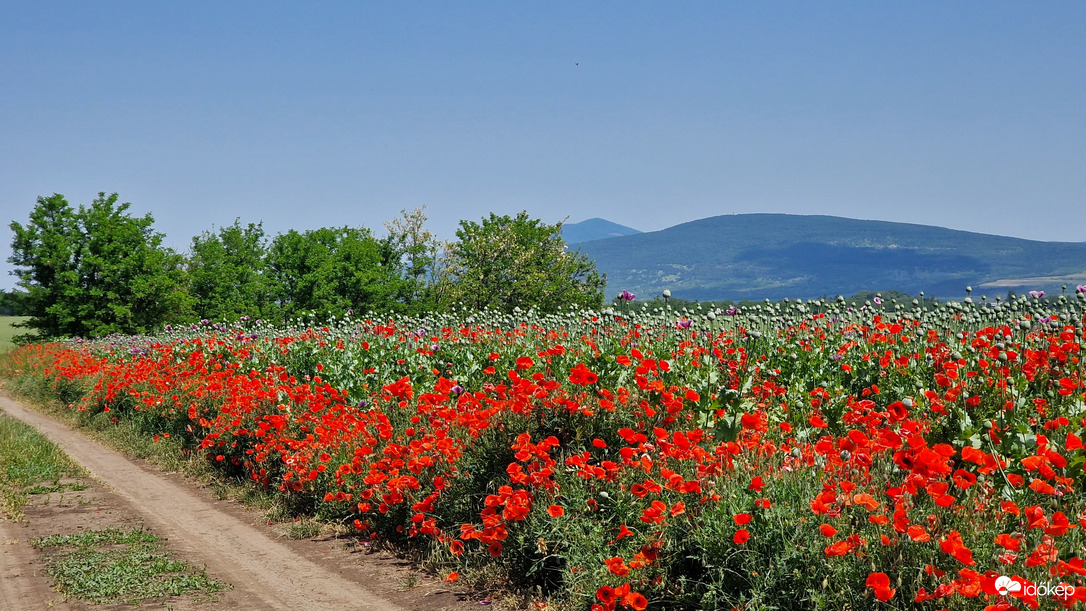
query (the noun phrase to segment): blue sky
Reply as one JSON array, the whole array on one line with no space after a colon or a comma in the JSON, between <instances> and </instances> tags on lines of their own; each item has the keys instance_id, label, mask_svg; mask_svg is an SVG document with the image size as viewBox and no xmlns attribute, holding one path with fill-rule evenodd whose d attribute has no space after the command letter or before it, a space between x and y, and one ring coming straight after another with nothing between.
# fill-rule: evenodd
<instances>
[{"instance_id":1,"label":"blue sky","mask_svg":"<svg viewBox=\"0 0 1086 611\"><path fill-rule=\"evenodd\" d=\"M25 222L38 196L61 192L74 204L88 204L98 191L115 192L138 214L152 212L169 245L184 251L193 235L234 221L262 221L268 233L325 226L362 225L378 230L401 209L426 205L432 231L452 239L458 220L525 210L550 222L599 216L646 231L717 214L752 212L819 214L919 223L1035 239L1083 241L1086 232L1086 2L831 2L457 2L32 2L0 3L0 218L5 224L0 257L10 256L10 220ZM4 261L0 289L15 286Z\"/></svg>"}]
</instances>

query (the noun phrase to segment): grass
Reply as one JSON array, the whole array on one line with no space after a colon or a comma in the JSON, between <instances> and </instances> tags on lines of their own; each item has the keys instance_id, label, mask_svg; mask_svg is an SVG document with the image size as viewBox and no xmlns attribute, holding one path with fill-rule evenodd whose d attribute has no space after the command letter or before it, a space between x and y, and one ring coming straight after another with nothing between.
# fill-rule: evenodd
<instances>
[{"instance_id":1,"label":"grass","mask_svg":"<svg viewBox=\"0 0 1086 611\"><path fill-rule=\"evenodd\" d=\"M172 559L163 549L158 536L141 528L125 530L110 529L87 531L71 535L55 535L32 541L34 546L47 552L46 571L56 582L58 590L67 595L99 604L138 604L148 601L189 594L204 598L229 587L209 577L204 570L194 571L183 562Z\"/></svg>"},{"instance_id":2,"label":"grass","mask_svg":"<svg viewBox=\"0 0 1086 611\"><path fill-rule=\"evenodd\" d=\"M323 525L320 521L307 519L299 519L290 526L286 534L288 538L296 540L305 539L309 539L317 536L322 532Z\"/></svg>"},{"instance_id":3,"label":"grass","mask_svg":"<svg viewBox=\"0 0 1086 611\"><path fill-rule=\"evenodd\" d=\"M31 427L8 417L0 416L0 509L13 520L20 522L23 518L22 509L29 500L29 495L80 488L81 484L60 483L63 478L85 476L85 471L69 459L60 449Z\"/></svg>"},{"instance_id":4,"label":"grass","mask_svg":"<svg viewBox=\"0 0 1086 611\"><path fill-rule=\"evenodd\" d=\"M24 322L30 318L25 316L0 316L0 353L15 346L14 339L15 336L27 333L28 329L17 328L13 326L16 323Z\"/></svg>"}]
</instances>

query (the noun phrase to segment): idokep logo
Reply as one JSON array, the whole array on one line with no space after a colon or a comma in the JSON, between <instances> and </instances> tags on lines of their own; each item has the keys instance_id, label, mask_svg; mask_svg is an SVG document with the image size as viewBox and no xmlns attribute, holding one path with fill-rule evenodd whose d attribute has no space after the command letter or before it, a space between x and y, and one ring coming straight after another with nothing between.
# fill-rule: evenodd
<instances>
[{"instance_id":1,"label":"idokep logo","mask_svg":"<svg viewBox=\"0 0 1086 611\"><path fill-rule=\"evenodd\" d=\"M1018 581L1009 576L1001 575L995 581L994 586L999 595L1004 596L1013 593L1020 592L1022 589L1022 584Z\"/></svg>"},{"instance_id":2,"label":"idokep logo","mask_svg":"<svg viewBox=\"0 0 1086 611\"><path fill-rule=\"evenodd\" d=\"M1013 577L1001 575L994 581L994 587L999 595L1004 596L1018 594L1033 598L1038 596L1045 597L1049 596L1064 597L1072 596L1075 590L1073 586L1060 584L1056 585L1024 583Z\"/></svg>"}]
</instances>

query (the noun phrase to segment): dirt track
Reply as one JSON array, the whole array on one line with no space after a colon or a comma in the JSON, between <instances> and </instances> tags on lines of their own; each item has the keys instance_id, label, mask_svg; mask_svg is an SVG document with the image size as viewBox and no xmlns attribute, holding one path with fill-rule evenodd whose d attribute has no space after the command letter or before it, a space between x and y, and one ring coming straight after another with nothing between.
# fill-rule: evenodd
<instances>
[{"instance_id":1,"label":"dirt track","mask_svg":"<svg viewBox=\"0 0 1086 611\"><path fill-rule=\"evenodd\" d=\"M0 410L37 428L135 510L150 529L167 537L171 547L196 566L205 565L212 576L235 586L229 596L232 608L307 610L332 609L373 610L478 608L478 603L452 593L440 581L424 580L422 586L406 592L396 584L402 583L403 563L346 553L341 542L326 542L322 549L283 539L264 523L261 515L226 502L218 502L179 477L158 472L138 464L44 414L28 409L0 394ZM37 554L25 544L19 525L0 520L0 609L27 609L44 608L41 585L45 578L26 567Z\"/></svg>"}]
</instances>

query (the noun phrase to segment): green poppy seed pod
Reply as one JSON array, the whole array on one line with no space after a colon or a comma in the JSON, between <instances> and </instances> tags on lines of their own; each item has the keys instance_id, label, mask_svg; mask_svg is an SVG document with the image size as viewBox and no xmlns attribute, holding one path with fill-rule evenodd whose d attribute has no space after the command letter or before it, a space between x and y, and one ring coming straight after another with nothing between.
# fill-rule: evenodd
<instances>
[{"instance_id":1,"label":"green poppy seed pod","mask_svg":"<svg viewBox=\"0 0 1086 611\"><path fill-rule=\"evenodd\" d=\"M666 299L671 297L671 292L668 288L662 291L662 296Z\"/></svg>"}]
</instances>

